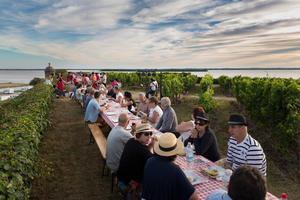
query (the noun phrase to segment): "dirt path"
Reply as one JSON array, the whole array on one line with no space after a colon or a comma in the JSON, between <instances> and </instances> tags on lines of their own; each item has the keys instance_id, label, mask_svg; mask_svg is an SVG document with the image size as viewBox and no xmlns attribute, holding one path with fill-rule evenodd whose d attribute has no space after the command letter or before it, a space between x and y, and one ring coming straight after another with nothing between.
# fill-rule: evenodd
<instances>
[{"instance_id":1,"label":"dirt path","mask_svg":"<svg viewBox=\"0 0 300 200\"><path fill-rule=\"evenodd\" d=\"M31 198L32 200L53 199L75 200L84 199L92 200L95 199L120 199L120 197L117 193L111 194L110 191L110 181L111 177L107 177L101 178L101 168L103 164L100 153L96 145L96 144L89 145L89 134L88 129L84 124L83 119L84 117L79 105L66 98L54 100L51 110L51 115L52 127L47 132L40 146L40 157L51 164L50 165L54 172L49 176L43 176L35 180L33 183Z\"/></svg>"}]
</instances>

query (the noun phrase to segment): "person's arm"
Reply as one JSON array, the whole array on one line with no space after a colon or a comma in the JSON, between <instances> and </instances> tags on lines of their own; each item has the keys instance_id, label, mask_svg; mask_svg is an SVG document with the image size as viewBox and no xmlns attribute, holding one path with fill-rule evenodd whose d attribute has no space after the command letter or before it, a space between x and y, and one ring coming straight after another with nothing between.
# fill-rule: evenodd
<instances>
[{"instance_id":1,"label":"person's arm","mask_svg":"<svg viewBox=\"0 0 300 200\"><path fill-rule=\"evenodd\" d=\"M196 190L194 192L189 199L190 200L198 200L199 198L198 199L198 194Z\"/></svg>"},{"instance_id":2,"label":"person's arm","mask_svg":"<svg viewBox=\"0 0 300 200\"><path fill-rule=\"evenodd\" d=\"M162 123L162 126L160 130L162 132L168 132L171 128L173 123L174 117L174 113L170 111L172 110L170 109L169 108L167 112L166 110L166 114L164 118L168 120L164 120L164 123Z\"/></svg>"},{"instance_id":3,"label":"person's arm","mask_svg":"<svg viewBox=\"0 0 300 200\"><path fill-rule=\"evenodd\" d=\"M183 132L187 132L193 129L194 127L193 123L190 121L188 122L183 122L179 124L176 128L176 132L183 133Z\"/></svg>"},{"instance_id":4,"label":"person's arm","mask_svg":"<svg viewBox=\"0 0 300 200\"><path fill-rule=\"evenodd\" d=\"M155 128L159 130L161 128L163 121L164 115L163 115L158 122Z\"/></svg>"},{"instance_id":5,"label":"person's arm","mask_svg":"<svg viewBox=\"0 0 300 200\"><path fill-rule=\"evenodd\" d=\"M157 113L159 112L154 111L152 117L153 118L147 117L147 120L154 124L158 121L159 114Z\"/></svg>"},{"instance_id":6,"label":"person's arm","mask_svg":"<svg viewBox=\"0 0 300 200\"><path fill-rule=\"evenodd\" d=\"M119 96L117 100L116 98L116 102L121 104L122 100L122 96Z\"/></svg>"},{"instance_id":7,"label":"person's arm","mask_svg":"<svg viewBox=\"0 0 300 200\"><path fill-rule=\"evenodd\" d=\"M200 138L194 138L194 143L196 155L202 155L206 152L207 152L210 146L212 145L214 138L212 134L208 132L206 132L202 137L201 141Z\"/></svg>"},{"instance_id":8,"label":"person's arm","mask_svg":"<svg viewBox=\"0 0 300 200\"><path fill-rule=\"evenodd\" d=\"M122 103L121 106L124 107L134 104L132 103L134 102L130 101L126 102L128 101L125 102L127 103Z\"/></svg>"},{"instance_id":9,"label":"person's arm","mask_svg":"<svg viewBox=\"0 0 300 200\"><path fill-rule=\"evenodd\" d=\"M226 169L232 169L232 167L233 163L232 163L233 161L232 156L230 143L230 139L229 138L228 144L227 159L225 162L224 167Z\"/></svg>"}]
</instances>

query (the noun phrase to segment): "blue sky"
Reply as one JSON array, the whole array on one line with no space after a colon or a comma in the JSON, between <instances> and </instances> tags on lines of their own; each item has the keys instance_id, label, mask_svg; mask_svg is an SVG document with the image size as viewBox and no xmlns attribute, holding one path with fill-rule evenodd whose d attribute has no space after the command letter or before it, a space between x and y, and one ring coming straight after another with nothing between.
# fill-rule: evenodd
<instances>
[{"instance_id":1,"label":"blue sky","mask_svg":"<svg viewBox=\"0 0 300 200\"><path fill-rule=\"evenodd\" d=\"M290 67L300 67L300 1L296 0L140 0L24 0L0 0L0 67L45 67L49 61L55 67L81 67L114 67L123 68L130 67L134 68L149 67L153 68L160 67Z\"/></svg>"}]
</instances>

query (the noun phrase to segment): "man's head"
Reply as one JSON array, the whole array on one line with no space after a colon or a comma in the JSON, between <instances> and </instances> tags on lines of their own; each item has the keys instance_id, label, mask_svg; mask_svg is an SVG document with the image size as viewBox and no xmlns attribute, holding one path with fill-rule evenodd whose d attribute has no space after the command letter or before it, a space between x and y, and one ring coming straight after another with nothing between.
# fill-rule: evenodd
<instances>
[{"instance_id":1,"label":"man's head","mask_svg":"<svg viewBox=\"0 0 300 200\"><path fill-rule=\"evenodd\" d=\"M136 140L140 142L141 144L145 145L149 143L150 141L150 139L152 135L152 131L150 125L147 123L141 123L143 124L139 124L136 126L136 130L135 134Z\"/></svg>"},{"instance_id":2,"label":"man's head","mask_svg":"<svg viewBox=\"0 0 300 200\"><path fill-rule=\"evenodd\" d=\"M94 94L94 98L96 99L100 99L100 92L98 91L97 90Z\"/></svg>"},{"instance_id":3,"label":"man's head","mask_svg":"<svg viewBox=\"0 0 300 200\"><path fill-rule=\"evenodd\" d=\"M243 141L247 133L247 124L246 120L244 116L239 114L232 114L230 117L228 122L229 128L228 130L231 136L237 140L239 142Z\"/></svg>"},{"instance_id":4,"label":"man's head","mask_svg":"<svg viewBox=\"0 0 300 200\"><path fill-rule=\"evenodd\" d=\"M228 194L232 199L233 200L264 200L266 195L267 189L266 182L265 178L258 169L247 165L242 165L235 170L230 179L229 185L228 188Z\"/></svg>"},{"instance_id":5,"label":"man's head","mask_svg":"<svg viewBox=\"0 0 300 200\"><path fill-rule=\"evenodd\" d=\"M170 97L163 97L161 100L161 106L163 110L164 108L164 110L171 106L171 102L169 98Z\"/></svg>"},{"instance_id":6,"label":"man's head","mask_svg":"<svg viewBox=\"0 0 300 200\"><path fill-rule=\"evenodd\" d=\"M121 113L118 119L118 125L123 127L127 127L127 126L129 122L128 114L126 113Z\"/></svg>"},{"instance_id":7,"label":"man's head","mask_svg":"<svg viewBox=\"0 0 300 200\"><path fill-rule=\"evenodd\" d=\"M141 92L141 94L140 92L138 96L139 98L140 103L141 102L145 102L146 100L145 94Z\"/></svg>"},{"instance_id":8,"label":"man's head","mask_svg":"<svg viewBox=\"0 0 300 200\"><path fill-rule=\"evenodd\" d=\"M207 114L203 112L201 112L195 116L195 127L197 131L201 133L205 132L206 127L210 126L209 125L209 119Z\"/></svg>"}]
</instances>

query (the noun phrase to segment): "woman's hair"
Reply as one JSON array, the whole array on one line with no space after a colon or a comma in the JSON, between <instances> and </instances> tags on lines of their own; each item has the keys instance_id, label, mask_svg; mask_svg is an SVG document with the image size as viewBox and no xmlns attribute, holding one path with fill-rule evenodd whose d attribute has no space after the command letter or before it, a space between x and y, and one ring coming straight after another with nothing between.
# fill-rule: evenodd
<instances>
[{"instance_id":1,"label":"woman's hair","mask_svg":"<svg viewBox=\"0 0 300 200\"><path fill-rule=\"evenodd\" d=\"M130 99L132 98L132 94L130 92L126 91L124 92L124 96Z\"/></svg>"},{"instance_id":2,"label":"woman's hair","mask_svg":"<svg viewBox=\"0 0 300 200\"><path fill-rule=\"evenodd\" d=\"M115 86L114 89L117 89L115 90L120 91L120 88L117 86Z\"/></svg>"},{"instance_id":3,"label":"woman's hair","mask_svg":"<svg viewBox=\"0 0 300 200\"><path fill-rule=\"evenodd\" d=\"M204 109L202 108L204 107L199 106L195 106L192 111L192 116L193 114L194 119L196 119L196 116L202 112L203 113L205 113Z\"/></svg>"},{"instance_id":4,"label":"woman's hair","mask_svg":"<svg viewBox=\"0 0 300 200\"><path fill-rule=\"evenodd\" d=\"M156 97L154 96L153 96L149 98L149 103L155 103L153 104L158 105L158 101Z\"/></svg>"}]
</instances>

